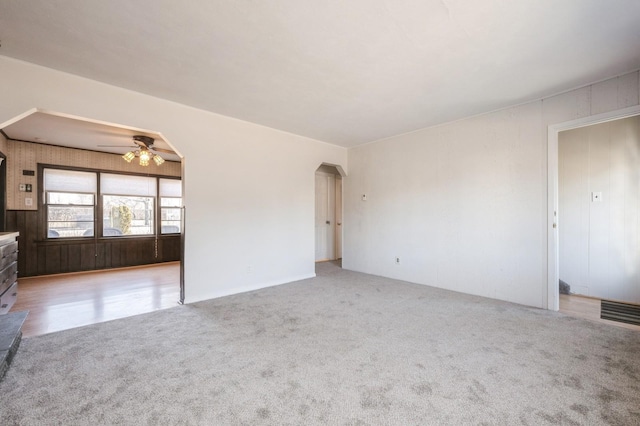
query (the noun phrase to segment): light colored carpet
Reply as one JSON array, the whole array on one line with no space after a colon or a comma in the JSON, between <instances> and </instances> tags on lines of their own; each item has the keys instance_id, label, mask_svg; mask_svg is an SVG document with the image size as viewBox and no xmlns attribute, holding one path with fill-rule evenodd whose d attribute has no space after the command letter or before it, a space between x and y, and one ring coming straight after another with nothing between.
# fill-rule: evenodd
<instances>
[{"instance_id":1,"label":"light colored carpet","mask_svg":"<svg viewBox=\"0 0 640 426\"><path fill-rule=\"evenodd\" d=\"M106 424L191 425L320 424L351 425L470 424L538 425L543 424L640 424L640 333L550 312L342 270L329 263L319 265L318 278L32 338L24 339L13 364L0 388L0 425L63 425Z\"/></svg>"}]
</instances>

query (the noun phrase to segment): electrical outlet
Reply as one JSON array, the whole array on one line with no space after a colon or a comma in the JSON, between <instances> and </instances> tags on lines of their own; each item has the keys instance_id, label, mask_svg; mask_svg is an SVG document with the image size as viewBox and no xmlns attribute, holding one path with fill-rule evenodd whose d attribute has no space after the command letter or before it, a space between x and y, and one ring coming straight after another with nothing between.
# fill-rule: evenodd
<instances>
[{"instance_id":1,"label":"electrical outlet","mask_svg":"<svg viewBox=\"0 0 640 426\"><path fill-rule=\"evenodd\" d=\"M25 205L27 206L31 206L33 205L33 201L32 198L25 198Z\"/></svg>"}]
</instances>

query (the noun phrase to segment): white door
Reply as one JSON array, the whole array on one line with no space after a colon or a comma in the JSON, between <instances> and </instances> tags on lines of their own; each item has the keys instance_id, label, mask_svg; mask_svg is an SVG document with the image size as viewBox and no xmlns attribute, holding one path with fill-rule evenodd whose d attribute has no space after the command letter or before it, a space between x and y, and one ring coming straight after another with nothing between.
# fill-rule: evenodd
<instances>
[{"instance_id":1,"label":"white door","mask_svg":"<svg viewBox=\"0 0 640 426\"><path fill-rule=\"evenodd\" d=\"M315 218L316 250L315 261L331 260L335 259L335 176L317 171L315 179L316 211Z\"/></svg>"}]
</instances>

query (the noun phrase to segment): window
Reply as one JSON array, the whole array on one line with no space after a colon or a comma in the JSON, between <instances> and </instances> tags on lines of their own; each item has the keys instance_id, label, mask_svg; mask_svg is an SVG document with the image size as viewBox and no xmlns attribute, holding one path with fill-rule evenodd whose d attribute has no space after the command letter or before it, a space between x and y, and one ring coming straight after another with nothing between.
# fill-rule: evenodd
<instances>
[{"instance_id":1,"label":"window","mask_svg":"<svg viewBox=\"0 0 640 426\"><path fill-rule=\"evenodd\" d=\"M161 178L159 181L159 187L161 218L161 234L181 233L181 220L182 190L181 180L173 179L165 179Z\"/></svg>"},{"instance_id":2,"label":"window","mask_svg":"<svg viewBox=\"0 0 640 426\"><path fill-rule=\"evenodd\" d=\"M52 238L81 237L93 235L95 220L95 201L97 182L97 174L92 172L86 172L52 169L44 169L44 184L47 237Z\"/></svg>"},{"instance_id":3,"label":"window","mask_svg":"<svg viewBox=\"0 0 640 426\"><path fill-rule=\"evenodd\" d=\"M46 223L47 238L89 237L96 235L103 237L169 235L180 233L182 216L182 184L181 179L110 173L95 171L84 171L48 168L43 167L42 171L44 191L42 221Z\"/></svg>"},{"instance_id":4,"label":"window","mask_svg":"<svg viewBox=\"0 0 640 426\"><path fill-rule=\"evenodd\" d=\"M103 236L138 235L155 235L155 200L157 179L150 177L110 174L102 173L100 179L100 185L102 201Z\"/></svg>"}]
</instances>

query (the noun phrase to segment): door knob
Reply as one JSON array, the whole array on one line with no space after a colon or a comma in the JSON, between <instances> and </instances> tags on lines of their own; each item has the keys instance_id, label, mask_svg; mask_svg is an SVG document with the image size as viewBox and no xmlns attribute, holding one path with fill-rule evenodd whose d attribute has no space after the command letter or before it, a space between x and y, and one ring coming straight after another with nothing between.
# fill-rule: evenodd
<instances>
[{"instance_id":1,"label":"door knob","mask_svg":"<svg viewBox=\"0 0 640 426\"><path fill-rule=\"evenodd\" d=\"M329 226L330 222L329 219L328 221L327 219L326 224L328 224Z\"/></svg>"},{"instance_id":2,"label":"door knob","mask_svg":"<svg viewBox=\"0 0 640 426\"><path fill-rule=\"evenodd\" d=\"M341 223L339 222L336 224L339 226L341 226Z\"/></svg>"}]
</instances>

